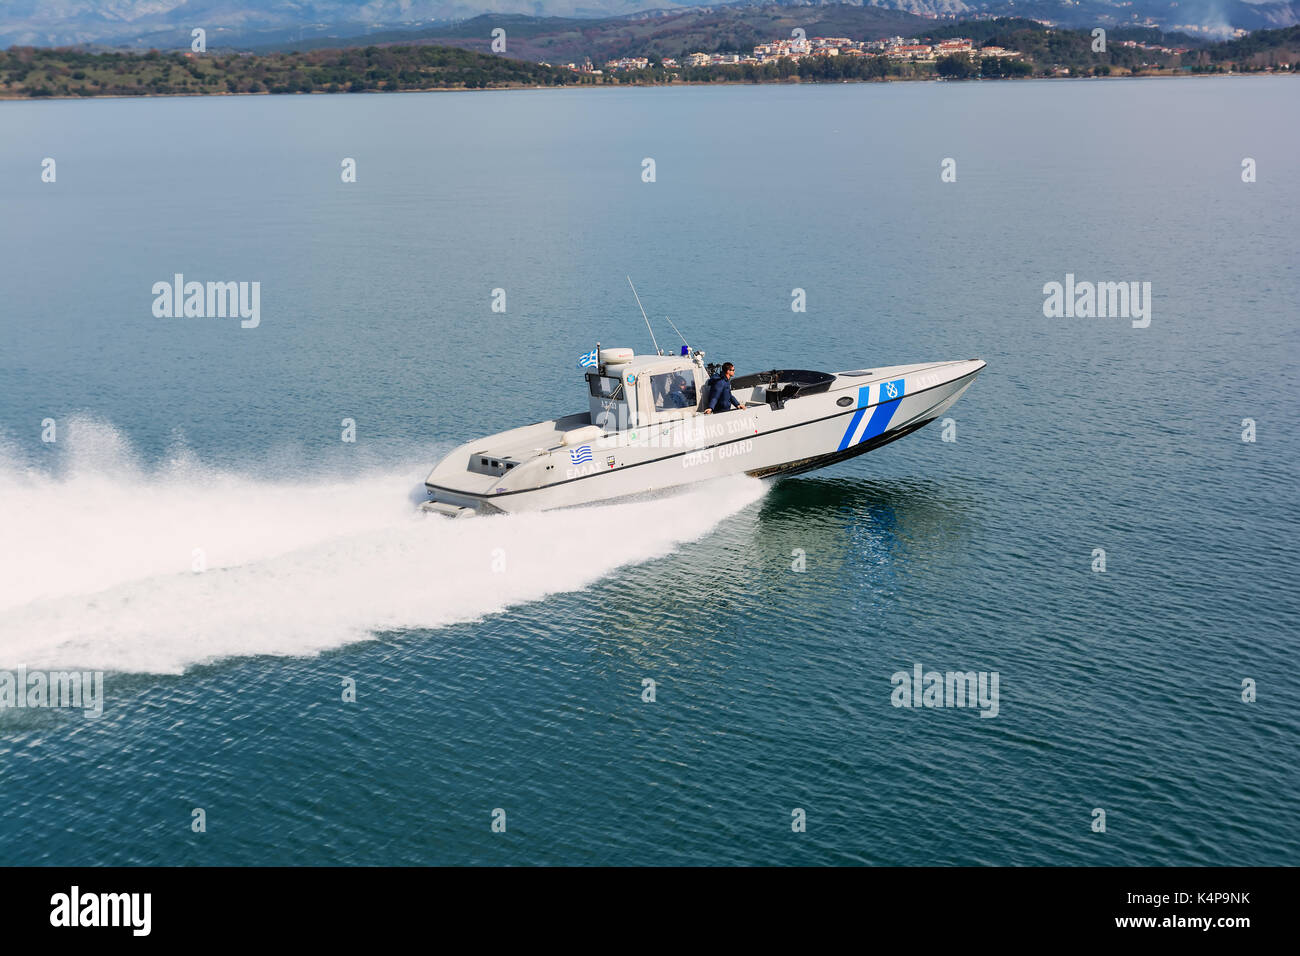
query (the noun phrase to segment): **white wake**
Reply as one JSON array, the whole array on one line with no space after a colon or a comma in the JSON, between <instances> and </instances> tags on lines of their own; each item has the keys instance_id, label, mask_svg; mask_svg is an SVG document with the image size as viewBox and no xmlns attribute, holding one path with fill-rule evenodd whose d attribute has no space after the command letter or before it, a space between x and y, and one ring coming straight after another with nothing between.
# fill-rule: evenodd
<instances>
[{"instance_id":1,"label":"white wake","mask_svg":"<svg viewBox=\"0 0 1300 956\"><path fill-rule=\"evenodd\" d=\"M548 513L453 520L417 513L409 495L426 474L433 458L405 462L344 478L266 477L210 467L183 453L162 466L144 468L113 427L80 420L67 428L64 466L54 473L34 467L0 444L0 524L5 536L0 558L0 668L74 668L126 672L177 673L194 664L242 654L307 655L352 642L386 629L431 628L473 619L555 593L580 589L617 570L670 553L763 496L762 483L743 477L710 483L675 496Z\"/></svg>"}]
</instances>

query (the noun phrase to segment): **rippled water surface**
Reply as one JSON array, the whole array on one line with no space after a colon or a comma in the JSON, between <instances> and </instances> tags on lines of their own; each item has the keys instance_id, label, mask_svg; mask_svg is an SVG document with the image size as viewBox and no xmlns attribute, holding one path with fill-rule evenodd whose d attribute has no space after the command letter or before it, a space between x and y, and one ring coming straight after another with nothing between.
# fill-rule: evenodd
<instances>
[{"instance_id":1,"label":"rippled water surface","mask_svg":"<svg viewBox=\"0 0 1300 956\"><path fill-rule=\"evenodd\" d=\"M0 669L77 667L107 672L104 716L32 709L0 711L0 863L333 864L341 863L1288 864L1300 850L1297 691L1296 213L1300 184L1293 80L1038 82L0 103ZM978 356L990 365L953 411L956 442L935 426L842 466L773 484L740 478L665 497L545 514L452 522L415 516L410 496L439 456L466 438L585 407L574 358L592 344L649 346L624 276L631 274L666 346L668 314L696 345L747 370L783 365L828 370ZM151 287L173 277L261 282L261 321L154 318ZM891 707L892 673L923 669L998 672L999 712ZM1077 279L1152 283L1152 321L1044 318L1042 286ZM41 158L57 159L57 182L40 182ZM1241 183L1242 158L1257 160L1258 182ZM356 159L358 182L340 182L342 159ZM939 181L943 158L956 159L957 183ZM807 811L807 833L791 832L792 809ZM490 832L493 808L506 810L507 832ZM343 418L356 421L357 442L339 441ZM793 289L806 290L807 313L790 311Z\"/></svg>"}]
</instances>

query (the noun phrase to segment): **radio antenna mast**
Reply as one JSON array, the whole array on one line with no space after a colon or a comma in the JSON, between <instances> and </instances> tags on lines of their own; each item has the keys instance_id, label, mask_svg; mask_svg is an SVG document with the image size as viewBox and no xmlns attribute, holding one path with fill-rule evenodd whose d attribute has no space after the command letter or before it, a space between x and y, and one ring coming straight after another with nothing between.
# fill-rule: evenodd
<instances>
[{"instance_id":1,"label":"radio antenna mast","mask_svg":"<svg viewBox=\"0 0 1300 956\"><path fill-rule=\"evenodd\" d=\"M629 275L627 279L636 299L639 308L643 315L652 339L657 355L663 355L662 351L658 346L650 323L633 284Z\"/></svg>"},{"instance_id":2,"label":"radio antenna mast","mask_svg":"<svg viewBox=\"0 0 1300 956\"><path fill-rule=\"evenodd\" d=\"M683 344L689 349L689 344L685 338L668 316L665 315L665 319L682 340Z\"/></svg>"}]
</instances>

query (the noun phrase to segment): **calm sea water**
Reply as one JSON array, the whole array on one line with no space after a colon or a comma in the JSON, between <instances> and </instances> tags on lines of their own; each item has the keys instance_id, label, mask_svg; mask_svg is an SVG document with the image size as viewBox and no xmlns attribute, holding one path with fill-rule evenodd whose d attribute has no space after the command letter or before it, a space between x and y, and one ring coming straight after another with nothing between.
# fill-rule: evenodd
<instances>
[{"instance_id":1,"label":"calm sea water","mask_svg":"<svg viewBox=\"0 0 1300 956\"><path fill-rule=\"evenodd\" d=\"M0 103L0 665L106 670L104 716L45 710L0 712L0 864L1285 864L1300 852L1297 636L1297 255L1300 138L1291 79L1041 82ZM632 274L664 346L676 345L666 314L699 346L747 371L784 364L826 370L976 356L990 365L954 410L956 442L933 427L848 464L770 485L742 478L670 497L558 513L451 523L414 515L410 495L434 461L463 439L585 407L574 358L592 344L649 346L624 275ZM1149 329L1118 319L1044 319L1042 286L1070 274L1087 281L1150 281L1154 300ZM151 287L173 277L261 282L261 321L154 318ZM998 672L999 712L891 707L891 674L914 668ZM1241 182L1243 158L1256 160L1258 182ZM957 182L940 182L943 159L956 160ZM56 183L40 181L43 158L56 160Z\"/></svg>"}]
</instances>

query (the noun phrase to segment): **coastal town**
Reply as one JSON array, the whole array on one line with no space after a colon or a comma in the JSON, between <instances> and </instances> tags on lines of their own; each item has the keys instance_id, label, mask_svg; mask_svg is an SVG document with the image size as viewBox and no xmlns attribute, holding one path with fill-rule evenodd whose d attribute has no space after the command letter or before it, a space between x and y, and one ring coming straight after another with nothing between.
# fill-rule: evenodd
<instances>
[{"instance_id":1,"label":"coastal town","mask_svg":"<svg viewBox=\"0 0 1300 956\"><path fill-rule=\"evenodd\" d=\"M681 59L666 57L657 60L646 57L625 57L608 60L602 70L590 62L562 64L569 70L585 74L622 73L659 67L666 70L748 65L760 66L781 61L797 62L809 58L829 57L874 58L932 64L942 57L969 55L996 58L1015 58L1021 56L1019 52L994 45L976 47L971 39L961 37L925 42L920 39L896 36L879 40L857 41L841 37L790 38L755 45L751 54L693 52ZM1189 53L1188 47L1172 47L1122 39L1117 46L1171 56Z\"/></svg>"},{"instance_id":2,"label":"coastal town","mask_svg":"<svg viewBox=\"0 0 1300 956\"><path fill-rule=\"evenodd\" d=\"M874 58L932 63L941 57L977 53L982 57L1011 58L1019 56L1018 52L997 46L975 47L969 38L953 38L927 43L919 39L897 36L878 40L856 41L841 37L794 37L755 45L751 54L729 53L692 53L681 59L663 57L656 63L648 57L625 57L606 61L603 70L595 68L591 62L563 64L570 70L598 75L604 72L624 72L648 69L657 66L667 69L751 65L760 66L785 60L796 62L809 58L829 57Z\"/></svg>"}]
</instances>

